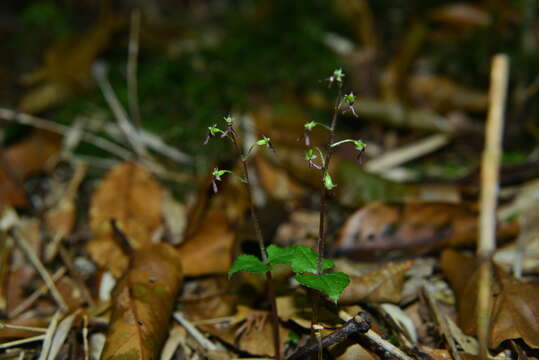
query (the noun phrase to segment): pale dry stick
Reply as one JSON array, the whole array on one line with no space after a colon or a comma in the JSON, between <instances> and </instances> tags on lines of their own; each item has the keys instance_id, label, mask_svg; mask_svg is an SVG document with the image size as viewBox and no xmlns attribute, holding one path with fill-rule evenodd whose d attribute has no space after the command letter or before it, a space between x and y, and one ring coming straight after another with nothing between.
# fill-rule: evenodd
<instances>
[{"instance_id":1,"label":"pale dry stick","mask_svg":"<svg viewBox=\"0 0 539 360\"><path fill-rule=\"evenodd\" d=\"M194 326L185 318L181 312L173 312L173 318L184 327L191 336L205 349L209 351L216 351L218 350L217 346L210 341Z\"/></svg>"},{"instance_id":2,"label":"pale dry stick","mask_svg":"<svg viewBox=\"0 0 539 360\"><path fill-rule=\"evenodd\" d=\"M381 155L372 159L365 163L364 169L370 172L381 173L395 167L435 151L446 145L450 142L450 137L445 134L435 134L409 145L404 146L384 153Z\"/></svg>"},{"instance_id":3,"label":"pale dry stick","mask_svg":"<svg viewBox=\"0 0 539 360\"><path fill-rule=\"evenodd\" d=\"M137 131L131 122L126 111L118 99L107 77L107 66L103 63L95 63L93 70L93 74L96 81L119 126L123 132L125 137L137 155L141 158L147 157L147 152L144 145L140 139Z\"/></svg>"},{"instance_id":4,"label":"pale dry stick","mask_svg":"<svg viewBox=\"0 0 539 360\"><path fill-rule=\"evenodd\" d=\"M37 335L39 336L30 337L0 344L0 349L5 349L22 345L33 342L45 340L46 335Z\"/></svg>"},{"instance_id":5,"label":"pale dry stick","mask_svg":"<svg viewBox=\"0 0 539 360\"><path fill-rule=\"evenodd\" d=\"M46 284L44 284L30 295L27 299L10 312L8 314L8 318L12 319L16 317L22 313L26 310L41 296L48 292L49 288ZM51 277L53 282L57 281L65 275L66 271L66 267L62 267L56 271Z\"/></svg>"},{"instance_id":6,"label":"pale dry stick","mask_svg":"<svg viewBox=\"0 0 539 360\"><path fill-rule=\"evenodd\" d=\"M39 358L39 360L46 360L47 358L51 348L54 335L58 326L58 323L61 316L61 312L56 312L52 318L49 324L49 326L45 335L41 352Z\"/></svg>"},{"instance_id":7,"label":"pale dry stick","mask_svg":"<svg viewBox=\"0 0 539 360\"><path fill-rule=\"evenodd\" d=\"M480 219L479 240L477 250L477 255L480 261L477 305L478 337L480 348L480 359L488 360L488 352L491 300L492 270L492 259L496 246L496 211L499 181L499 174L505 106L509 73L509 60L507 55L499 54L493 57L491 72L491 81L489 93L489 109L486 127L485 147L482 158L481 176L480 211Z\"/></svg>"},{"instance_id":8,"label":"pale dry stick","mask_svg":"<svg viewBox=\"0 0 539 360\"><path fill-rule=\"evenodd\" d=\"M1 321L0 322L0 329L9 329L27 331L33 332L44 333L47 331L47 328L43 328L27 326L12 324L7 324Z\"/></svg>"},{"instance_id":9,"label":"pale dry stick","mask_svg":"<svg viewBox=\"0 0 539 360\"><path fill-rule=\"evenodd\" d=\"M459 353L454 340L452 336L450 331L449 326L445 317L440 311L439 307L432 290L428 284L424 284L423 291L427 300L435 321L438 324L440 331L445 339L449 347L450 352L454 360L461 360Z\"/></svg>"},{"instance_id":10,"label":"pale dry stick","mask_svg":"<svg viewBox=\"0 0 539 360\"><path fill-rule=\"evenodd\" d=\"M66 311L68 308L62 296L56 287L54 282L51 276L38 257L32 248L23 237L18 234L18 229L14 227L10 229L10 234L14 239L16 244L18 244L22 250L36 269L42 278L49 289L51 294L61 310Z\"/></svg>"},{"instance_id":11,"label":"pale dry stick","mask_svg":"<svg viewBox=\"0 0 539 360\"><path fill-rule=\"evenodd\" d=\"M131 15L130 36L128 50L127 77L128 97L128 101L131 118L134 124L137 128L141 128L141 119L138 95L138 86L137 75L138 61L139 45L140 25L141 19L140 12L138 9L133 11Z\"/></svg>"},{"instance_id":12,"label":"pale dry stick","mask_svg":"<svg viewBox=\"0 0 539 360\"><path fill-rule=\"evenodd\" d=\"M167 144L157 135L140 128L137 129L140 141L144 143L148 148L180 164L188 163L192 158L174 147ZM109 123L103 124L99 124L99 129L96 125L90 124L87 128L88 130L99 131L103 131L114 139L118 140L123 139L123 132L116 123Z\"/></svg>"},{"instance_id":13,"label":"pale dry stick","mask_svg":"<svg viewBox=\"0 0 539 360\"><path fill-rule=\"evenodd\" d=\"M30 126L51 132L59 134L64 136L69 133L70 128L64 125L56 123L52 121L27 114L18 112L4 108L0 108L0 118L9 121L17 122L17 123ZM129 160L132 156L130 151L115 143L103 138L88 132L83 132L82 136L82 140L110 153L124 160Z\"/></svg>"},{"instance_id":14,"label":"pale dry stick","mask_svg":"<svg viewBox=\"0 0 539 360\"><path fill-rule=\"evenodd\" d=\"M400 360L414 360L398 348L382 338L375 332L371 328L366 333L358 334L358 336L364 337L371 341L386 352L396 358ZM339 313L340 318L345 321L349 321L353 317L342 309Z\"/></svg>"},{"instance_id":15,"label":"pale dry stick","mask_svg":"<svg viewBox=\"0 0 539 360\"><path fill-rule=\"evenodd\" d=\"M83 319L83 327L82 334L83 338L84 356L84 360L89 360L89 351L88 332L88 316L84 314Z\"/></svg>"},{"instance_id":16,"label":"pale dry stick","mask_svg":"<svg viewBox=\"0 0 539 360\"><path fill-rule=\"evenodd\" d=\"M18 358L16 359L20 360L24 360L25 356L26 351L25 353L25 351L21 351L19 354Z\"/></svg>"}]
</instances>

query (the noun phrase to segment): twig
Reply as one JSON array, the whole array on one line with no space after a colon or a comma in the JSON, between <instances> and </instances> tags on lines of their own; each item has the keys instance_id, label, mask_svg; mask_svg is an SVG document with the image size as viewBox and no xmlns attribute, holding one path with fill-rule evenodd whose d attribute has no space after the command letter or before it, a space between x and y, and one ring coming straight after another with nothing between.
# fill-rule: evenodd
<instances>
[{"instance_id":1,"label":"twig","mask_svg":"<svg viewBox=\"0 0 539 360\"><path fill-rule=\"evenodd\" d=\"M19 315L27 309L41 296L47 293L49 289L48 284L44 284L30 295L25 301L20 304L14 309L8 313L8 318L13 319ZM53 274L51 278L53 282L55 282L65 275L66 271L66 267L62 267Z\"/></svg>"},{"instance_id":2,"label":"twig","mask_svg":"<svg viewBox=\"0 0 539 360\"><path fill-rule=\"evenodd\" d=\"M101 63L96 63L93 70L93 74L102 93L105 99L112 111L120 129L123 131L125 137L137 155L141 158L145 158L147 154L144 144L140 140L136 129L132 124L124 108L118 99L107 77L107 68L105 64Z\"/></svg>"},{"instance_id":3,"label":"twig","mask_svg":"<svg viewBox=\"0 0 539 360\"><path fill-rule=\"evenodd\" d=\"M46 335L37 335L39 336L30 337L1 344L0 345L0 349L6 349L8 348L26 344L32 342L41 341L45 339Z\"/></svg>"},{"instance_id":4,"label":"twig","mask_svg":"<svg viewBox=\"0 0 539 360\"><path fill-rule=\"evenodd\" d=\"M138 67L139 40L140 30L140 23L141 19L140 12L138 9L132 12L131 17L130 35L128 51L127 76L128 94L128 100L131 117L136 128L141 128L141 119L138 95L137 66Z\"/></svg>"},{"instance_id":5,"label":"twig","mask_svg":"<svg viewBox=\"0 0 539 360\"><path fill-rule=\"evenodd\" d=\"M367 313L360 313L349 320L341 327L332 333L322 338L320 342L321 346L318 341L311 342L300 348L286 360L297 360L306 358L307 356L333 344L340 343L344 341L353 334L364 333L370 329L370 322L367 317Z\"/></svg>"},{"instance_id":6,"label":"twig","mask_svg":"<svg viewBox=\"0 0 539 360\"><path fill-rule=\"evenodd\" d=\"M48 288L61 310L66 311L68 308L62 296L56 287L49 273L44 266L29 244L27 243L25 239L18 235L18 230L14 227L9 230L10 235L14 238L15 242L19 245L30 261L34 266L43 279Z\"/></svg>"},{"instance_id":7,"label":"twig","mask_svg":"<svg viewBox=\"0 0 539 360\"><path fill-rule=\"evenodd\" d=\"M84 360L89 360L89 351L88 332L88 316L84 314L83 319L83 327L82 334L83 338L84 356Z\"/></svg>"},{"instance_id":8,"label":"twig","mask_svg":"<svg viewBox=\"0 0 539 360\"><path fill-rule=\"evenodd\" d=\"M445 339L449 347L450 352L454 360L460 360L461 358L459 354L454 340L449 329L445 316L440 311L436 300L429 285L425 284L423 288L423 291L427 300L435 321L438 324L440 331Z\"/></svg>"},{"instance_id":9,"label":"twig","mask_svg":"<svg viewBox=\"0 0 539 360\"><path fill-rule=\"evenodd\" d=\"M375 332L371 328L368 331L362 334L358 334L359 337L365 339L374 344L385 352L389 354L395 358L401 360L414 360L407 355L398 348L393 345L382 338ZM348 321L353 317L344 311L339 311L339 317L343 320Z\"/></svg>"},{"instance_id":10,"label":"twig","mask_svg":"<svg viewBox=\"0 0 539 360\"><path fill-rule=\"evenodd\" d=\"M42 350L39 357L39 360L46 360L50 351L52 345L52 341L58 325L58 322L60 318L61 314L60 312L56 312L52 318L46 333L45 336L43 343Z\"/></svg>"},{"instance_id":11,"label":"twig","mask_svg":"<svg viewBox=\"0 0 539 360\"><path fill-rule=\"evenodd\" d=\"M487 121L485 147L482 158L480 203L481 207L480 216L479 240L477 254L480 262L477 305L478 337L480 348L479 355L482 360L488 360L488 352L491 298L492 269L492 259L496 246L496 212L498 188L498 177L500 161L504 114L508 80L509 61L507 56L499 54L493 58L491 72L491 83L489 93L489 111Z\"/></svg>"},{"instance_id":12,"label":"twig","mask_svg":"<svg viewBox=\"0 0 539 360\"><path fill-rule=\"evenodd\" d=\"M7 109L3 108L0 108L0 118L8 121L12 121L62 135L69 133L69 127L41 118ZM100 137L88 132L83 132L82 136L82 140L110 153L124 160L126 160L132 157L129 151L121 146L104 138Z\"/></svg>"},{"instance_id":13,"label":"twig","mask_svg":"<svg viewBox=\"0 0 539 360\"><path fill-rule=\"evenodd\" d=\"M210 341L194 326L185 318L181 312L174 312L173 315L174 319L183 326L196 341L205 349L209 351L217 351L217 346Z\"/></svg>"},{"instance_id":14,"label":"twig","mask_svg":"<svg viewBox=\"0 0 539 360\"><path fill-rule=\"evenodd\" d=\"M47 328L42 328L27 326L12 324L7 324L1 321L0 322L0 329L10 329L26 331L42 333L45 333L47 330Z\"/></svg>"},{"instance_id":15,"label":"twig","mask_svg":"<svg viewBox=\"0 0 539 360\"><path fill-rule=\"evenodd\" d=\"M383 172L407 162L430 153L448 144L451 138L445 134L436 134L430 136L415 143L392 150L372 159L365 163L364 169L370 172L378 173Z\"/></svg>"}]
</instances>

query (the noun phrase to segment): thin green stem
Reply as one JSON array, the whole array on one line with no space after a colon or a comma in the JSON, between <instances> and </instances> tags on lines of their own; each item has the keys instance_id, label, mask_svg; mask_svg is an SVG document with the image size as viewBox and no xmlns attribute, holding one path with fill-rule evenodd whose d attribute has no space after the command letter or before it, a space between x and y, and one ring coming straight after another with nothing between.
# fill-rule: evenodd
<instances>
[{"instance_id":1,"label":"thin green stem","mask_svg":"<svg viewBox=\"0 0 539 360\"><path fill-rule=\"evenodd\" d=\"M255 209L252 192L247 162L247 157L244 155L238 140L232 132L229 136L241 161L244 174L245 184L248 195L251 217L255 229L255 233L263 262L266 264L268 263L267 253L258 217ZM279 322L277 310L275 290L273 284L271 271L266 272L266 278L269 298L271 303L272 327L275 355L275 360L281 360L280 343Z\"/></svg>"},{"instance_id":2,"label":"thin green stem","mask_svg":"<svg viewBox=\"0 0 539 360\"><path fill-rule=\"evenodd\" d=\"M317 252L318 256L317 261L317 273L322 275L323 267L323 259L325 252L327 219L326 221L327 204L328 190L324 184L322 176L322 181L320 193L320 206L319 229L319 235L317 241ZM340 84L339 84L337 100L336 98L330 129L330 135L326 150L325 156L323 159L323 163L322 174L324 174L328 171L333 152L331 145L334 141L335 133L335 129L337 122L340 105L341 101L342 91ZM313 302L313 314L311 327L318 322L320 303L320 295L318 291Z\"/></svg>"}]
</instances>

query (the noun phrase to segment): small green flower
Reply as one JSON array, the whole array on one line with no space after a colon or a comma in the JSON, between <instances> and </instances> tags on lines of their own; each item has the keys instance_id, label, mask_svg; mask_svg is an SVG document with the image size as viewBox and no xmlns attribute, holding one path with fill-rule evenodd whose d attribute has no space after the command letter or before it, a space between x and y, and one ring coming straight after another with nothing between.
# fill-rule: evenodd
<instances>
[{"instance_id":1,"label":"small green flower","mask_svg":"<svg viewBox=\"0 0 539 360\"><path fill-rule=\"evenodd\" d=\"M304 128L309 131L312 131L313 128L316 127L317 123L313 121L309 121L311 122L308 122L304 124Z\"/></svg>"},{"instance_id":2,"label":"small green flower","mask_svg":"<svg viewBox=\"0 0 539 360\"><path fill-rule=\"evenodd\" d=\"M266 137L267 136L262 135L262 139L258 140L255 144L259 146L265 146L275 153L275 148L274 148L270 138Z\"/></svg>"},{"instance_id":3,"label":"small green flower","mask_svg":"<svg viewBox=\"0 0 539 360\"><path fill-rule=\"evenodd\" d=\"M351 93L344 95L344 100L347 104L351 104L355 103L356 99L356 97L351 91Z\"/></svg>"},{"instance_id":4,"label":"small green flower","mask_svg":"<svg viewBox=\"0 0 539 360\"><path fill-rule=\"evenodd\" d=\"M334 81L341 82L342 82L342 80L345 75L341 68L337 69L336 69L333 74Z\"/></svg>"},{"instance_id":5,"label":"small green flower","mask_svg":"<svg viewBox=\"0 0 539 360\"><path fill-rule=\"evenodd\" d=\"M232 116L228 115L224 117L225 122L228 124L232 124L234 122L234 118Z\"/></svg>"},{"instance_id":6,"label":"small green flower","mask_svg":"<svg viewBox=\"0 0 539 360\"><path fill-rule=\"evenodd\" d=\"M333 182L333 181L329 173L327 172L325 172L323 179L324 187L325 185L326 189L331 190L336 186Z\"/></svg>"}]
</instances>

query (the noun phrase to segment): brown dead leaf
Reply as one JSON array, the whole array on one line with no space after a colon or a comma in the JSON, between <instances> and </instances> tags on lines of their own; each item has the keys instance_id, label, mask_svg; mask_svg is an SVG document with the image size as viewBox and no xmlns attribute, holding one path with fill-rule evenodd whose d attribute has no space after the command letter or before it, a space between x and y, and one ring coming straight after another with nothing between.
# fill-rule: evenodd
<instances>
[{"instance_id":1,"label":"brown dead leaf","mask_svg":"<svg viewBox=\"0 0 539 360\"><path fill-rule=\"evenodd\" d=\"M432 76L421 75L411 76L409 83L410 94L421 103L426 103L427 105L440 112L446 112L450 110L457 110L479 112L485 111L488 104L488 96L485 92L469 89L447 78Z\"/></svg>"},{"instance_id":2,"label":"brown dead leaf","mask_svg":"<svg viewBox=\"0 0 539 360\"><path fill-rule=\"evenodd\" d=\"M201 225L198 231L183 242L177 249L179 255L182 261L185 276L196 276L214 274L222 274L227 273L231 266L232 262L232 252L235 236L231 229L227 219L221 212L215 211L209 211Z\"/></svg>"},{"instance_id":3,"label":"brown dead leaf","mask_svg":"<svg viewBox=\"0 0 539 360\"><path fill-rule=\"evenodd\" d=\"M402 292L406 273L413 265L413 261L409 260L401 263L397 263L391 262L379 269L360 276L356 276L352 275L350 278L351 282L341 295L340 302L344 304L356 303L361 301L372 302L387 302L398 303L401 299Z\"/></svg>"},{"instance_id":4,"label":"brown dead leaf","mask_svg":"<svg viewBox=\"0 0 539 360\"><path fill-rule=\"evenodd\" d=\"M241 317L245 320L225 328L211 325L204 326L204 330L225 342L235 346L241 351L246 352L252 355L261 356L274 356L274 349L272 331L272 324L269 311L264 313L267 321L253 323L251 328L243 331L239 331L245 321L249 321L254 318L259 318L264 312L243 307L238 317ZM279 324L280 340L281 340L280 349L283 350L288 337L289 330Z\"/></svg>"},{"instance_id":5,"label":"brown dead leaf","mask_svg":"<svg viewBox=\"0 0 539 360\"><path fill-rule=\"evenodd\" d=\"M101 359L107 360L120 359L158 359L162 345L166 339L168 332L168 326L176 297L182 284L183 278L180 260L175 249L169 245L160 243L161 244L148 244L135 251L132 256L129 269L117 284L113 294L113 302L111 318L106 342Z\"/></svg>"},{"instance_id":6,"label":"brown dead leaf","mask_svg":"<svg viewBox=\"0 0 539 360\"><path fill-rule=\"evenodd\" d=\"M463 2L458 3L453 3L437 8L430 12L429 17L434 20L448 25L460 28L485 27L489 25L491 21L490 15L484 10L474 5Z\"/></svg>"},{"instance_id":7,"label":"brown dead leaf","mask_svg":"<svg viewBox=\"0 0 539 360\"><path fill-rule=\"evenodd\" d=\"M136 249L150 242L153 234L162 225L162 195L160 185L147 170L135 163L127 162L117 166L110 171L92 196L90 207L90 227L94 237L92 241L88 243L87 248L93 260L100 265L112 271L115 276L120 276L127 266L128 259L116 241L114 231L111 225L111 220L116 220L117 225L127 237L132 248Z\"/></svg>"},{"instance_id":8,"label":"brown dead leaf","mask_svg":"<svg viewBox=\"0 0 539 360\"><path fill-rule=\"evenodd\" d=\"M474 245L477 235L477 211L464 204L458 204L438 202L411 202L400 205L390 205L379 203L371 203L357 211L348 218L341 231L337 244L337 252L351 258L396 257L404 255L416 255L446 246L457 246L465 244ZM501 223L499 227L499 237L506 237L515 235L518 231L515 221L510 223Z\"/></svg>"},{"instance_id":9,"label":"brown dead leaf","mask_svg":"<svg viewBox=\"0 0 539 360\"><path fill-rule=\"evenodd\" d=\"M283 200L296 199L304 195L306 189L300 186L297 182L290 178L284 170L267 161L263 156L256 156L256 164L260 183L266 194L267 194L274 198Z\"/></svg>"},{"instance_id":10,"label":"brown dead leaf","mask_svg":"<svg viewBox=\"0 0 539 360\"><path fill-rule=\"evenodd\" d=\"M96 58L108 45L113 34L123 26L123 20L114 16L108 16L100 21L92 28L82 35L56 43L46 52L43 66L22 78L23 82L29 85L39 84L23 97L19 105L20 110L27 113L35 113L43 111L50 107L58 104L82 90L87 89L91 83L91 67Z\"/></svg>"},{"instance_id":11,"label":"brown dead leaf","mask_svg":"<svg viewBox=\"0 0 539 360\"><path fill-rule=\"evenodd\" d=\"M539 286L535 283L519 281L505 272L496 265L494 271L495 277L492 298L493 304L491 318L491 330L489 346L495 349L503 340L522 338L530 347L539 348L539 325L536 320L539 316ZM456 294L459 325L466 334L476 334L477 326L476 306L477 298L477 287L479 262L474 258L459 253L453 250L447 250L442 253L441 264L444 275L448 278L450 283Z\"/></svg>"},{"instance_id":12,"label":"brown dead leaf","mask_svg":"<svg viewBox=\"0 0 539 360\"><path fill-rule=\"evenodd\" d=\"M233 314L236 310L237 296L229 293L229 282L225 276L215 276L208 278L196 279L185 284L184 287L181 300L183 307L183 311L191 321L197 321L229 316Z\"/></svg>"},{"instance_id":13,"label":"brown dead leaf","mask_svg":"<svg viewBox=\"0 0 539 360\"><path fill-rule=\"evenodd\" d=\"M22 141L9 147L5 150L0 150L0 204L7 204L17 207L25 206L27 201L22 186L23 181L30 176L46 169L47 162L61 150L61 139L57 136L46 132L36 131Z\"/></svg>"}]
</instances>

